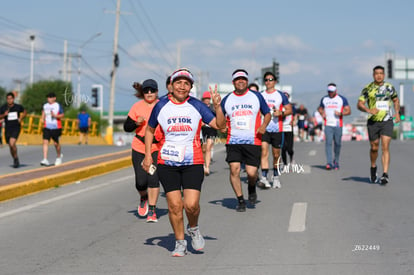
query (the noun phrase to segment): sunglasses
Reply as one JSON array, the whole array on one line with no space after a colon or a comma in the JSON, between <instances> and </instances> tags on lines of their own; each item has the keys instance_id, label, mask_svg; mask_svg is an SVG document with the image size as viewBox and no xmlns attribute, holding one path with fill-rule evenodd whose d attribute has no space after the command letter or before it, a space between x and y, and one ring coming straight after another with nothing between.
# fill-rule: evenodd
<instances>
[{"instance_id":1,"label":"sunglasses","mask_svg":"<svg viewBox=\"0 0 414 275\"><path fill-rule=\"evenodd\" d=\"M151 91L151 93L155 93L157 91L150 88L147 89L146 89L142 91L144 95L145 94L149 94Z\"/></svg>"},{"instance_id":2,"label":"sunglasses","mask_svg":"<svg viewBox=\"0 0 414 275\"><path fill-rule=\"evenodd\" d=\"M273 81L276 79L272 78L267 78L263 81L267 82L269 81Z\"/></svg>"}]
</instances>

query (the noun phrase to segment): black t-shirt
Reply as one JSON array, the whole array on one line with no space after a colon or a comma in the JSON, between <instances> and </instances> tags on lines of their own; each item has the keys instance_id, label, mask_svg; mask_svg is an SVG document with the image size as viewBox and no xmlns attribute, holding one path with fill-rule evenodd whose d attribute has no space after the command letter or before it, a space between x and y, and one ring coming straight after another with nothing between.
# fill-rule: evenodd
<instances>
[{"instance_id":1,"label":"black t-shirt","mask_svg":"<svg viewBox=\"0 0 414 275\"><path fill-rule=\"evenodd\" d=\"M23 106L19 104L15 104L11 107L10 107L6 104L0 107L0 114L3 115L8 109L9 111L9 112L7 116L5 116L5 128L8 129L15 129L20 127L20 124L18 119L20 118L20 114L24 112L24 108Z\"/></svg>"},{"instance_id":2,"label":"black t-shirt","mask_svg":"<svg viewBox=\"0 0 414 275\"><path fill-rule=\"evenodd\" d=\"M304 120L306 119L305 115L309 114L308 113L306 108L302 109L301 111L301 109L297 109L296 112L296 114L300 115L299 116L298 120Z\"/></svg>"}]
</instances>

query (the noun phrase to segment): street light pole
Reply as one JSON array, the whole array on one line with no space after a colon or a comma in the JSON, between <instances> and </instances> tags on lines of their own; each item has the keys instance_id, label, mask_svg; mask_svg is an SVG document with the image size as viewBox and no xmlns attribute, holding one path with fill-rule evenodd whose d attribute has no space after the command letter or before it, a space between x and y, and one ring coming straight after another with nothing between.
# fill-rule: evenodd
<instances>
[{"instance_id":1,"label":"street light pole","mask_svg":"<svg viewBox=\"0 0 414 275\"><path fill-rule=\"evenodd\" d=\"M90 42L102 34L100 31L99 33L97 33L92 36L82 44L79 46L78 51L78 56L77 54L78 60L78 77L77 86L76 105L79 109L81 102L81 65L82 49Z\"/></svg>"},{"instance_id":2,"label":"street light pole","mask_svg":"<svg viewBox=\"0 0 414 275\"><path fill-rule=\"evenodd\" d=\"M34 45L35 35L31 35L30 37L31 45L31 55L30 72L30 85L34 84L33 83L34 67Z\"/></svg>"}]
</instances>

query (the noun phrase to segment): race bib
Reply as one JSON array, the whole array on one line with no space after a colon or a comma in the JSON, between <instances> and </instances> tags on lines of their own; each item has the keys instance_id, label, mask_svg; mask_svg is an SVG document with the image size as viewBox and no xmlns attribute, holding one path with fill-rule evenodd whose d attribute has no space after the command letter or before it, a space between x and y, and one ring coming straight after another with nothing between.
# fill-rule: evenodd
<instances>
[{"instance_id":1,"label":"race bib","mask_svg":"<svg viewBox=\"0 0 414 275\"><path fill-rule=\"evenodd\" d=\"M240 117L236 117L235 122L236 128L242 130L246 130L250 129L250 119L249 117L241 116Z\"/></svg>"},{"instance_id":2,"label":"race bib","mask_svg":"<svg viewBox=\"0 0 414 275\"><path fill-rule=\"evenodd\" d=\"M299 118L299 120L304 120L305 118L305 116L304 115L300 115Z\"/></svg>"},{"instance_id":3,"label":"race bib","mask_svg":"<svg viewBox=\"0 0 414 275\"><path fill-rule=\"evenodd\" d=\"M18 118L18 113L16 112L9 112L7 116L8 121L15 120L19 119Z\"/></svg>"},{"instance_id":4,"label":"race bib","mask_svg":"<svg viewBox=\"0 0 414 275\"><path fill-rule=\"evenodd\" d=\"M185 149L185 145L182 145L174 144L166 142L163 146L160 151L161 157L161 159L169 161L180 162L184 161Z\"/></svg>"},{"instance_id":5,"label":"race bib","mask_svg":"<svg viewBox=\"0 0 414 275\"><path fill-rule=\"evenodd\" d=\"M326 126L331 126L336 127L337 125L337 119L335 118L327 118L326 122Z\"/></svg>"},{"instance_id":6,"label":"race bib","mask_svg":"<svg viewBox=\"0 0 414 275\"><path fill-rule=\"evenodd\" d=\"M387 111L389 110L389 106L388 101L377 101L376 104L376 108L381 111Z\"/></svg>"},{"instance_id":7,"label":"race bib","mask_svg":"<svg viewBox=\"0 0 414 275\"><path fill-rule=\"evenodd\" d=\"M292 131L292 126L290 125L283 125L283 131L290 132Z\"/></svg>"}]
</instances>

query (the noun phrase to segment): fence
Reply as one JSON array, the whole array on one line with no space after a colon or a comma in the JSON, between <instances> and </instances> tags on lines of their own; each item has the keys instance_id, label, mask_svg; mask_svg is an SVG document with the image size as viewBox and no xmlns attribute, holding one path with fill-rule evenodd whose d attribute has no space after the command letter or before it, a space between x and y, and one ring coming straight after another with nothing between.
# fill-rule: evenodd
<instances>
[{"instance_id":1,"label":"fence","mask_svg":"<svg viewBox=\"0 0 414 275\"><path fill-rule=\"evenodd\" d=\"M43 123L40 115L27 115L23 122L22 121L21 133L30 134L36 134L40 135L43 131ZM62 118L62 136L75 136L79 135L78 119ZM98 135L98 131L97 127L98 125L96 121L92 121L89 130L88 135L93 137Z\"/></svg>"}]
</instances>

